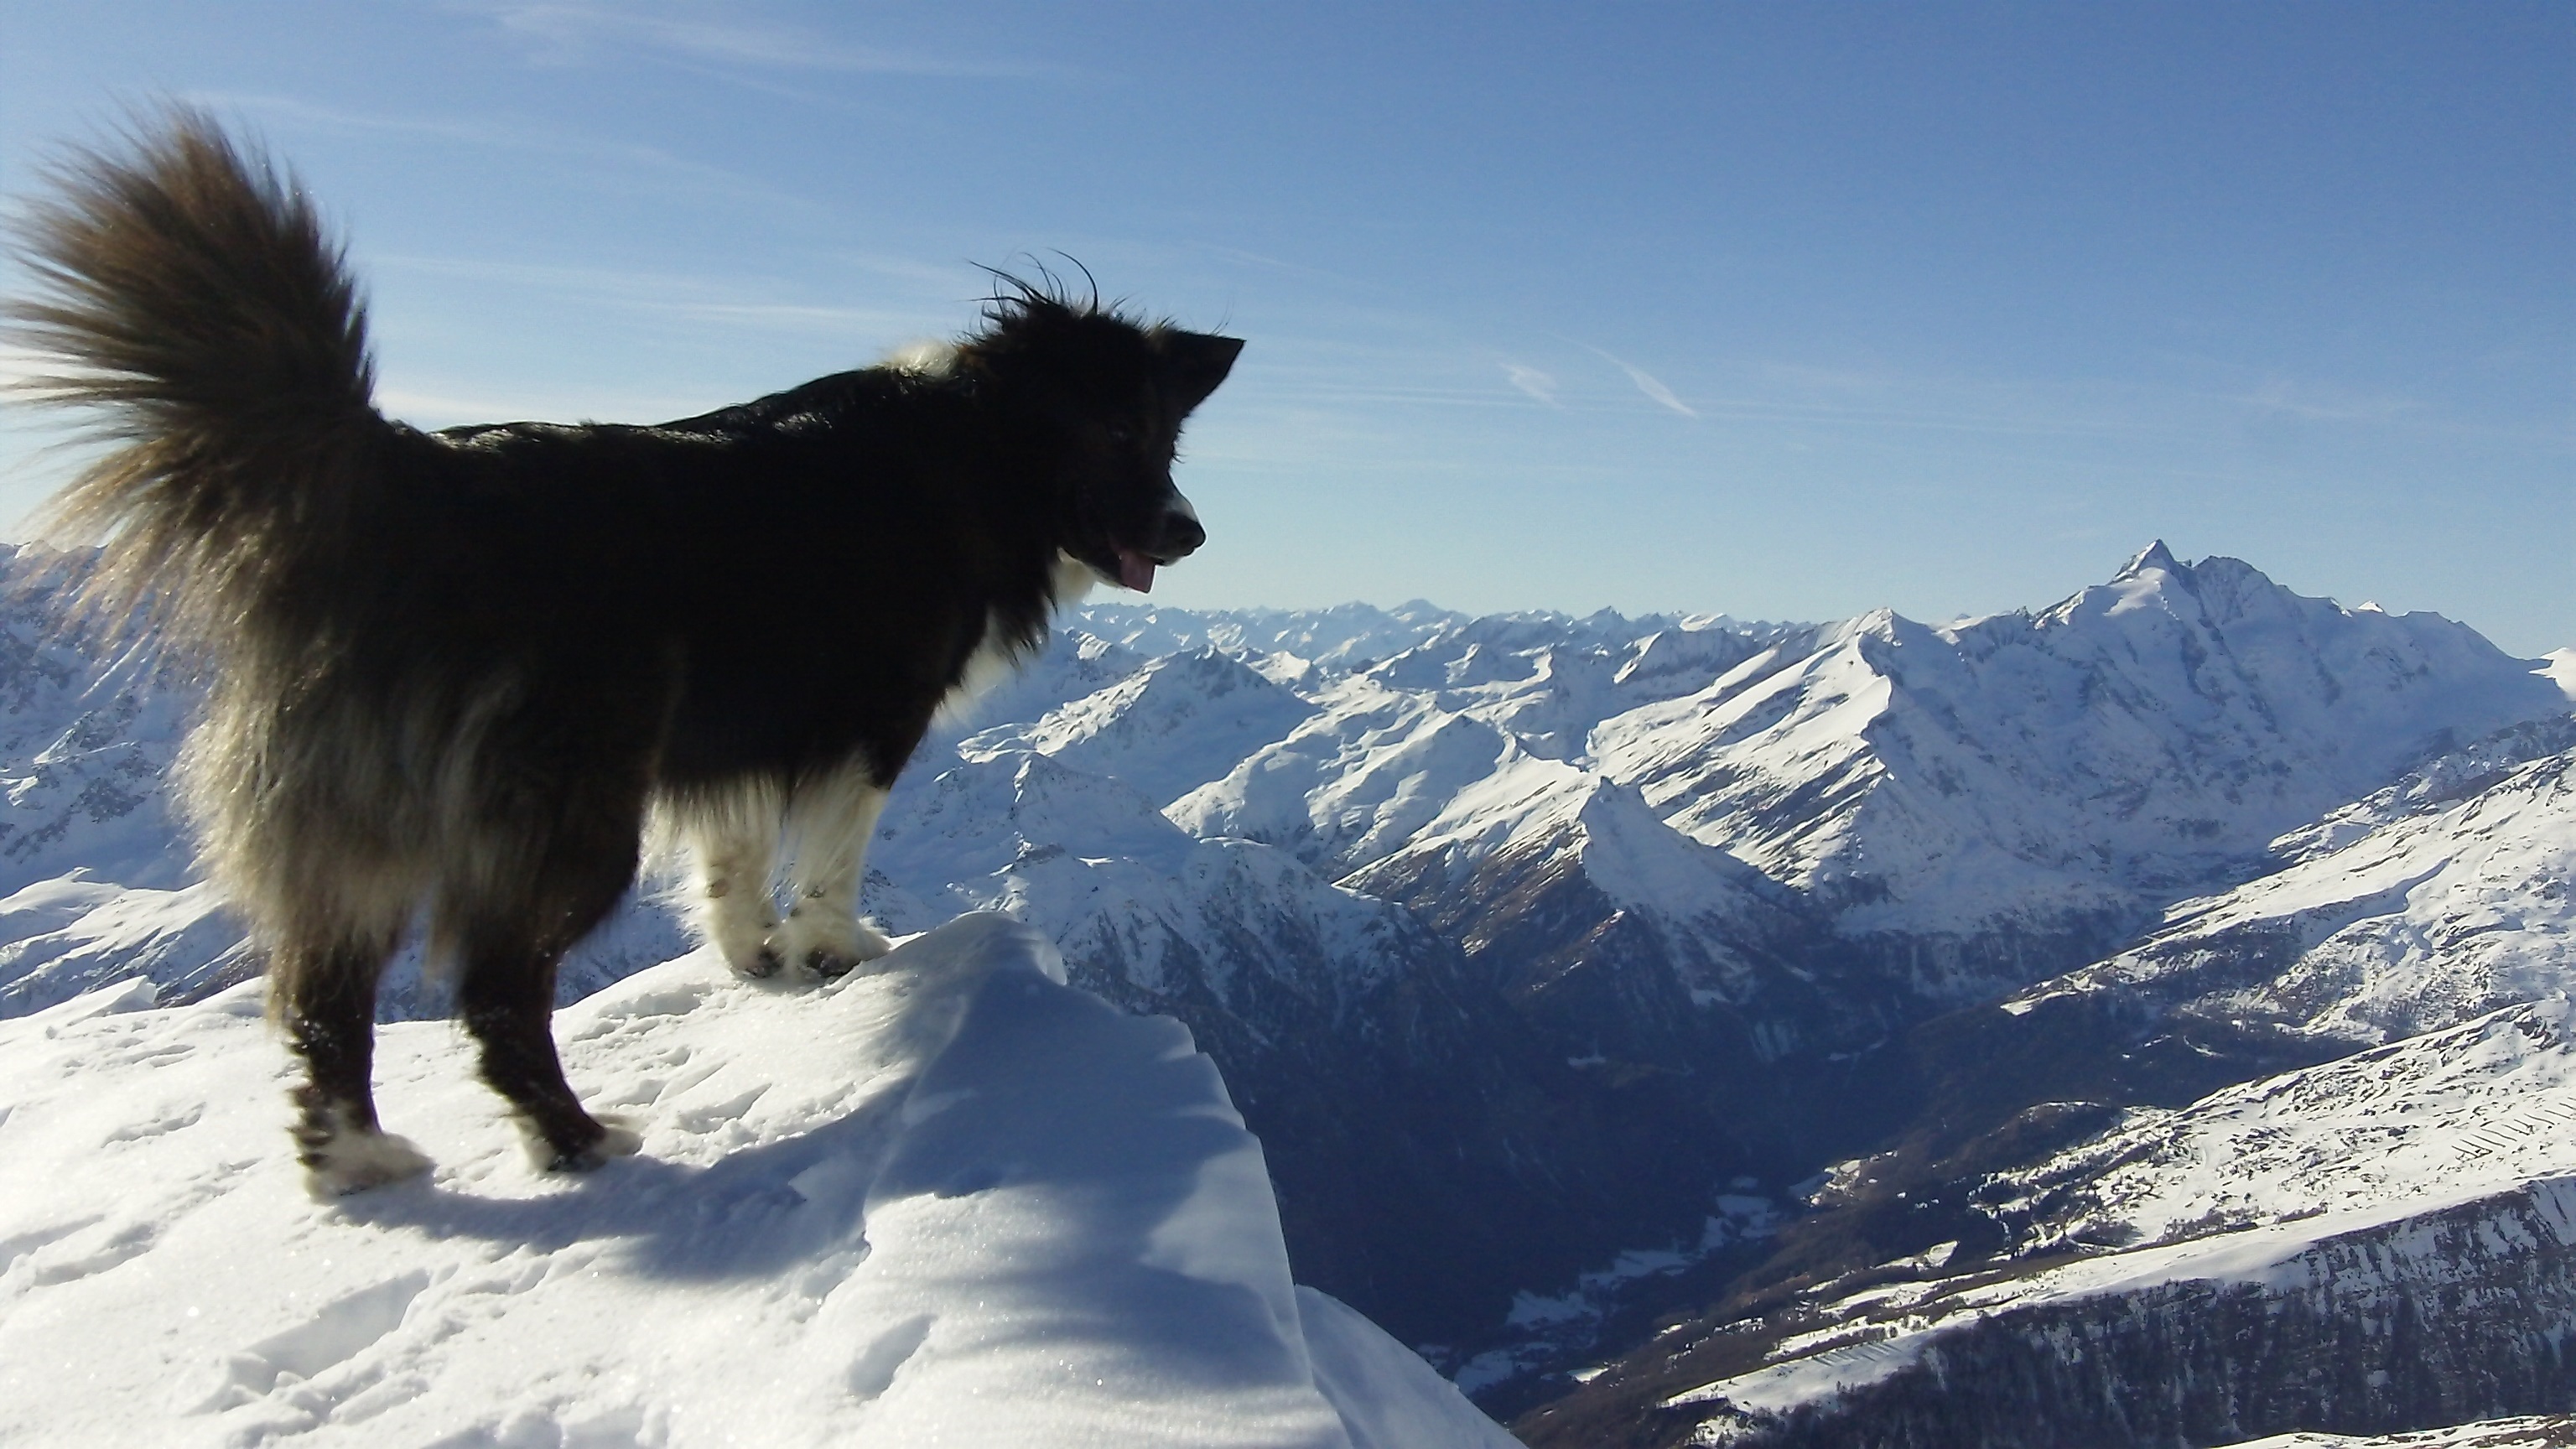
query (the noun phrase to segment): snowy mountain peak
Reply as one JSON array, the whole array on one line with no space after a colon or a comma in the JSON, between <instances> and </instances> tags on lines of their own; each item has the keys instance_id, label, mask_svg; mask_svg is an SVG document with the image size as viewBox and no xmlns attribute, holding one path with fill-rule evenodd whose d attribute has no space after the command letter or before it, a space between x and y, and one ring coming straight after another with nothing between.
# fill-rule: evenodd
<instances>
[{"instance_id":1,"label":"snowy mountain peak","mask_svg":"<svg viewBox=\"0 0 2576 1449\"><path fill-rule=\"evenodd\" d=\"M2114 576L2112 582L2117 582L2151 572L2178 573L2186 571L2162 539L2157 539L2131 558Z\"/></svg>"},{"instance_id":2,"label":"snowy mountain peak","mask_svg":"<svg viewBox=\"0 0 2576 1449\"><path fill-rule=\"evenodd\" d=\"M1359 602L1312 610L1251 609L1226 611L1195 611L1106 599L1083 606L1073 612L1077 627L1150 657L1212 645L1237 654L1290 654L1337 671L1364 668L1469 618L1416 599L1389 611Z\"/></svg>"},{"instance_id":3,"label":"snowy mountain peak","mask_svg":"<svg viewBox=\"0 0 2576 1449\"><path fill-rule=\"evenodd\" d=\"M1941 932L1967 939L2012 937L2010 970L2077 966L2197 882L2236 880L2275 836L2380 785L2429 751L2566 708L2559 689L2466 628L2435 616L2358 614L2291 592L2240 561L2216 557L2186 568L2159 544L2115 576L2040 614L2006 613L1934 630L1884 610L1835 626L1805 658L1760 657L1696 694L1608 719L1593 730L1590 751L1610 775L1636 785L1667 822L1817 896L1848 934ZM1995 982L1971 974L1958 989L1989 991Z\"/></svg>"},{"instance_id":4,"label":"snowy mountain peak","mask_svg":"<svg viewBox=\"0 0 2576 1449\"><path fill-rule=\"evenodd\" d=\"M881 858L904 884L925 887L979 881L1039 853L1139 860L1170 867L1187 854L1193 844L1130 785L1068 767L1035 750L994 750L958 764L919 785L906 780L880 827Z\"/></svg>"},{"instance_id":5,"label":"snowy mountain peak","mask_svg":"<svg viewBox=\"0 0 2576 1449\"><path fill-rule=\"evenodd\" d=\"M1623 651L1613 682L1630 691L1652 690L1663 696L1691 692L1779 642L1781 636L1802 631L1800 626L1735 625L1728 621L1690 621L1646 635Z\"/></svg>"},{"instance_id":6,"label":"snowy mountain peak","mask_svg":"<svg viewBox=\"0 0 2576 1449\"><path fill-rule=\"evenodd\" d=\"M2576 705L2576 648L2561 647L2544 655L2534 673L2548 679L2558 687L2572 705Z\"/></svg>"},{"instance_id":7,"label":"snowy mountain peak","mask_svg":"<svg viewBox=\"0 0 2576 1449\"><path fill-rule=\"evenodd\" d=\"M999 725L970 736L957 749L970 761L1014 751L1035 751L1087 772L1119 778L1160 805L1224 775L1248 754L1287 735L1316 710L1312 703L1213 645L1204 645L1147 663L1097 691L1065 703L1033 721Z\"/></svg>"}]
</instances>

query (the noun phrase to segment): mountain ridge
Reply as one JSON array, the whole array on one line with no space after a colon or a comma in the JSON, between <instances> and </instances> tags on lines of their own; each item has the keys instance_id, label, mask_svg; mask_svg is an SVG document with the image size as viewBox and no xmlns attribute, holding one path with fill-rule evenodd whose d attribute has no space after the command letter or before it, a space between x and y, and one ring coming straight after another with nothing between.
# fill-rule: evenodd
<instances>
[{"instance_id":1,"label":"mountain ridge","mask_svg":"<svg viewBox=\"0 0 2576 1449\"><path fill-rule=\"evenodd\" d=\"M1971 1195L1988 1174L2251 1080L2312 1066L2538 989L2563 940L2555 897L2501 897L2565 875L2529 822L2562 818L2542 761L2576 744L2558 660L2513 660L2453 622L2300 598L2232 558L2184 563L2158 544L2056 605L1928 626L1884 610L1831 624L1748 624L1706 616L1460 615L1428 606L1202 613L1111 600L1067 615L1047 652L940 731L897 788L867 887L868 908L906 932L986 908L1022 916L1065 945L1080 985L1130 1011L1185 1020L1263 1141L1298 1268L1515 1411L1584 1389L1567 1374L1694 1314L1762 1296L1852 1254L1917 1255L1966 1230L2007 1238ZM0 609L0 775L24 840L16 894L0 897L0 1017L31 1011L141 969L171 1003L220 993L255 967L212 898L193 894L162 783L187 687L66 639L48 597L22 593ZM572 997L678 953L674 915L647 889L573 963ZM2274 902L2361 859L2376 850L2389 879L2312 939ZM1854 1162L1930 1195L1928 1213L1813 1188ZM439 983L414 957L388 983L389 1016L441 1013ZM2387 990L2333 997L2376 950ZM2298 964L2352 927L2346 956Z\"/></svg>"}]
</instances>

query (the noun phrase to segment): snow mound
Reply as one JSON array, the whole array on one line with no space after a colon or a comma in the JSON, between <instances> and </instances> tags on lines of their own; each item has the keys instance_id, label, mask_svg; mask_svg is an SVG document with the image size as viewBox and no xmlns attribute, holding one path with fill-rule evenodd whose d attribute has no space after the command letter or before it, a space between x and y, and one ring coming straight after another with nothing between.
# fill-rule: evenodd
<instances>
[{"instance_id":1,"label":"snow mound","mask_svg":"<svg viewBox=\"0 0 2576 1449\"><path fill-rule=\"evenodd\" d=\"M1511 1440L1417 1359L1349 1310L1292 1282L1260 1144L1245 1130L1214 1067L1175 1021L1129 1016L1065 984L1062 960L1031 930L996 916L970 916L907 942L873 972L801 995L732 980L703 952L644 971L556 1015L570 1075L591 1103L640 1127L645 1154L575 1180L533 1175L452 1026L403 1022L380 1032L377 1075L385 1119L440 1161L432 1178L317 1207L303 1197L282 1133L287 1056L264 1028L255 982L189 1007L157 1009L140 979L0 1025L0 1443L587 1445L1509 1445Z\"/></svg>"}]
</instances>

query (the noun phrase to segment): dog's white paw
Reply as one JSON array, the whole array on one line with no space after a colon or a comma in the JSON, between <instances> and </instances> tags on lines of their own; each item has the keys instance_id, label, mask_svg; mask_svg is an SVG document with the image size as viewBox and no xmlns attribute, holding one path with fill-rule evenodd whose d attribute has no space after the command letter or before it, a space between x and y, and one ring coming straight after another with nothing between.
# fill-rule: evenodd
<instances>
[{"instance_id":1,"label":"dog's white paw","mask_svg":"<svg viewBox=\"0 0 2576 1449\"><path fill-rule=\"evenodd\" d=\"M870 923L809 902L796 908L770 939L770 951L780 960L816 978L829 980L843 975L858 966L883 956L892 949L890 941Z\"/></svg>"},{"instance_id":2,"label":"dog's white paw","mask_svg":"<svg viewBox=\"0 0 2576 1449\"><path fill-rule=\"evenodd\" d=\"M758 979L776 975L789 958L777 954L773 947L779 924L765 913L722 911L712 913L704 923L706 934L733 973L742 977Z\"/></svg>"},{"instance_id":3,"label":"dog's white paw","mask_svg":"<svg viewBox=\"0 0 2576 1449\"><path fill-rule=\"evenodd\" d=\"M403 1137L378 1131L343 1131L318 1148L308 1149L303 1155L306 1189L316 1201L327 1202L357 1192L418 1176L432 1169L433 1161Z\"/></svg>"}]
</instances>

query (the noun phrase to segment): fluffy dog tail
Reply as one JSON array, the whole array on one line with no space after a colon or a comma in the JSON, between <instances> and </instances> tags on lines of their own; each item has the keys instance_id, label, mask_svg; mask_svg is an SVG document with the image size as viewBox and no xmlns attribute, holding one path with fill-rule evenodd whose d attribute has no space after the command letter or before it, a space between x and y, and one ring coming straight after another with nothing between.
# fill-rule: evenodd
<instances>
[{"instance_id":1,"label":"fluffy dog tail","mask_svg":"<svg viewBox=\"0 0 2576 1449\"><path fill-rule=\"evenodd\" d=\"M343 541L374 450L390 429L371 406L372 372L359 293L311 204L264 156L238 148L204 112L179 107L137 123L126 154L78 150L52 173L57 195L30 208L17 228L23 259L38 283L33 298L8 309L13 340L35 355L37 374L22 385L34 399L89 411L88 435L112 450L51 500L44 521L49 535L106 544L82 595L97 617L173 627L184 641L209 644L255 609L255 582L291 549L308 558Z\"/></svg>"}]
</instances>

